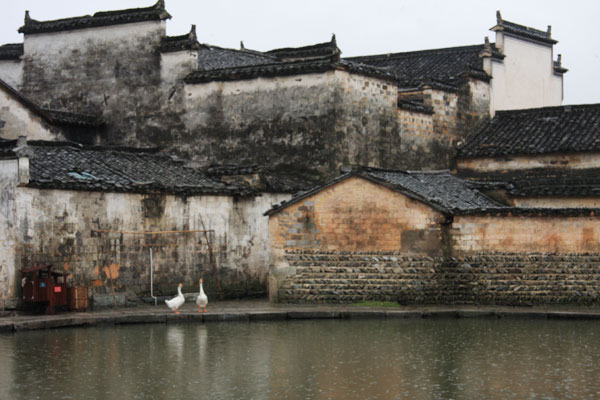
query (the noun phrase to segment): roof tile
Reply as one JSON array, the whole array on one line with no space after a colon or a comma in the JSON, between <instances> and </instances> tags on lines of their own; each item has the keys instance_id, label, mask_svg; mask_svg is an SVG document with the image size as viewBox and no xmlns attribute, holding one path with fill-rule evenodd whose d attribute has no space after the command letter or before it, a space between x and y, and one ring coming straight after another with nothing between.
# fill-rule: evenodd
<instances>
[{"instance_id":1,"label":"roof tile","mask_svg":"<svg viewBox=\"0 0 600 400\"><path fill-rule=\"evenodd\" d=\"M303 199L313 195L350 177L357 176L387 187L424 203L441 212L448 214L507 208L506 206L489 198L477 190L475 185L464 179L453 175L448 171L412 171L388 170L366 167L360 167L337 178L325 184L298 194L290 200L277 205L267 212L266 215L271 215Z\"/></svg>"},{"instance_id":2,"label":"roof tile","mask_svg":"<svg viewBox=\"0 0 600 400\"><path fill-rule=\"evenodd\" d=\"M16 43L14 44L7 44L0 46L0 60L19 60L22 55L23 55L24 51L22 43Z\"/></svg>"},{"instance_id":3,"label":"roof tile","mask_svg":"<svg viewBox=\"0 0 600 400\"><path fill-rule=\"evenodd\" d=\"M346 58L349 60L371 65L384 69L394 74L398 77L401 87L418 87L425 84L437 81L452 85L456 85L463 75L478 72L481 77L488 77L483 70L483 62L480 55L486 44L418 51ZM499 58L503 57L491 43L493 56Z\"/></svg>"},{"instance_id":4,"label":"roof tile","mask_svg":"<svg viewBox=\"0 0 600 400\"><path fill-rule=\"evenodd\" d=\"M28 141L27 148L30 152L30 179L29 186L42 188L112 192L150 193L159 192L186 195L213 194L236 195L248 195L254 193L247 185L226 183L209 177L197 169L186 167L182 161L154 149L142 149L87 146L66 142ZM8 148L16 155L15 141L0 143L5 158Z\"/></svg>"},{"instance_id":5,"label":"roof tile","mask_svg":"<svg viewBox=\"0 0 600 400\"><path fill-rule=\"evenodd\" d=\"M25 34L33 34L73 30L104 26L156 20L163 20L171 18L170 14L165 10L164 0L160 0L151 7L99 12L91 16L90 15L47 21L38 21L30 18L28 12L26 12L25 19L25 23L18 31Z\"/></svg>"},{"instance_id":6,"label":"roof tile","mask_svg":"<svg viewBox=\"0 0 600 400\"><path fill-rule=\"evenodd\" d=\"M499 111L459 147L459 157L483 157L513 155L534 155L554 153L564 153L600 151L600 104L588 104L505 111Z\"/></svg>"}]
</instances>

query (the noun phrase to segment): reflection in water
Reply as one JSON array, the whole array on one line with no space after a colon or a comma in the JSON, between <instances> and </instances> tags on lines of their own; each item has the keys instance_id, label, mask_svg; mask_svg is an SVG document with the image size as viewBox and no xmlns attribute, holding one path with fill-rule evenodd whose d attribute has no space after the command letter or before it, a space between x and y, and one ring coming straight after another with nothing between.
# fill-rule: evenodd
<instances>
[{"instance_id":1,"label":"reflection in water","mask_svg":"<svg viewBox=\"0 0 600 400\"><path fill-rule=\"evenodd\" d=\"M166 328L166 347L165 351L169 354L175 362L171 369L176 369L178 373L181 370L177 369L183 364L184 345L185 334L184 327L180 325L168 325Z\"/></svg>"},{"instance_id":2,"label":"reflection in water","mask_svg":"<svg viewBox=\"0 0 600 400\"><path fill-rule=\"evenodd\" d=\"M61 398L88 399L320 399L514 399L537 398L582 399L600 397L600 343L597 321L449 320L353 320L145 325L67 329L0 335L0 399L38 399Z\"/></svg>"}]
</instances>

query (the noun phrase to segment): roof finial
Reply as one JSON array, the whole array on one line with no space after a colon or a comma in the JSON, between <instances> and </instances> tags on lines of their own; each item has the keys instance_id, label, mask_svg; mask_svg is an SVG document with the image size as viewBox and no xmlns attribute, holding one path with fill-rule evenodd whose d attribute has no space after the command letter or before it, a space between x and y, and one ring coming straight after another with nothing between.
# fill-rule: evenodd
<instances>
[{"instance_id":1,"label":"roof finial","mask_svg":"<svg viewBox=\"0 0 600 400\"><path fill-rule=\"evenodd\" d=\"M485 36L484 41L484 49L485 51L490 53L491 56L492 49L489 38L488 36Z\"/></svg>"},{"instance_id":2,"label":"roof finial","mask_svg":"<svg viewBox=\"0 0 600 400\"><path fill-rule=\"evenodd\" d=\"M558 54L557 61L557 62L560 67L562 60L562 55L560 54Z\"/></svg>"},{"instance_id":3,"label":"roof finial","mask_svg":"<svg viewBox=\"0 0 600 400\"><path fill-rule=\"evenodd\" d=\"M240 48L241 50L245 50L244 44L243 41L240 41Z\"/></svg>"},{"instance_id":4,"label":"roof finial","mask_svg":"<svg viewBox=\"0 0 600 400\"><path fill-rule=\"evenodd\" d=\"M547 28L547 33L550 38L551 34L552 29L551 25L548 25Z\"/></svg>"},{"instance_id":5,"label":"roof finial","mask_svg":"<svg viewBox=\"0 0 600 400\"><path fill-rule=\"evenodd\" d=\"M159 15L161 20L165 19L169 19L173 17L166 11L165 0L158 0L151 8L159 12Z\"/></svg>"},{"instance_id":6,"label":"roof finial","mask_svg":"<svg viewBox=\"0 0 600 400\"><path fill-rule=\"evenodd\" d=\"M484 45L482 51L480 51L479 56L480 57L491 57L492 55L492 48L488 36L485 36L484 41Z\"/></svg>"},{"instance_id":7,"label":"roof finial","mask_svg":"<svg viewBox=\"0 0 600 400\"><path fill-rule=\"evenodd\" d=\"M191 25L191 31L190 29L189 36L190 40L197 40L196 31L196 25L194 24Z\"/></svg>"},{"instance_id":8,"label":"roof finial","mask_svg":"<svg viewBox=\"0 0 600 400\"><path fill-rule=\"evenodd\" d=\"M337 47L336 37L335 33L332 33L331 43L336 45Z\"/></svg>"},{"instance_id":9,"label":"roof finial","mask_svg":"<svg viewBox=\"0 0 600 400\"><path fill-rule=\"evenodd\" d=\"M501 25L503 21L500 10L497 10L496 15L497 20L497 24Z\"/></svg>"},{"instance_id":10,"label":"roof finial","mask_svg":"<svg viewBox=\"0 0 600 400\"><path fill-rule=\"evenodd\" d=\"M27 24L31 21L31 16L30 18L29 10L26 10L25 12L24 23Z\"/></svg>"}]
</instances>

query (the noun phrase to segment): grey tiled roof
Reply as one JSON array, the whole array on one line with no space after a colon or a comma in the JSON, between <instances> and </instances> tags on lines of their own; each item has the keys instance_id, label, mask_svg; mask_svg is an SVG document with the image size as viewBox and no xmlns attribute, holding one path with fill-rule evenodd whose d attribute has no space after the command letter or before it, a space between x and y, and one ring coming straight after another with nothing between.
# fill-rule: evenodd
<instances>
[{"instance_id":1,"label":"grey tiled roof","mask_svg":"<svg viewBox=\"0 0 600 400\"><path fill-rule=\"evenodd\" d=\"M196 50L200 48L200 44L197 40L196 33L196 26L192 25L190 32L186 34L177 36L169 36L162 38L160 48L160 52L174 52L186 50Z\"/></svg>"},{"instance_id":2,"label":"grey tiled roof","mask_svg":"<svg viewBox=\"0 0 600 400\"><path fill-rule=\"evenodd\" d=\"M452 174L448 171L398 171L367 168L361 174L389 187L414 196L428 204L437 206L446 212L457 212L477 209L477 210L502 207L503 205L496 202L476 190L471 183Z\"/></svg>"},{"instance_id":3,"label":"grey tiled roof","mask_svg":"<svg viewBox=\"0 0 600 400\"><path fill-rule=\"evenodd\" d=\"M279 61L276 57L249 50L239 50L223 48L206 44L202 44L198 53L198 71L206 71L228 69L240 67L262 65L273 63Z\"/></svg>"},{"instance_id":4,"label":"grey tiled roof","mask_svg":"<svg viewBox=\"0 0 600 400\"><path fill-rule=\"evenodd\" d=\"M159 0L156 4L150 7L100 12L90 15L47 21L38 21L30 18L28 12L26 12L25 23L18 31L25 34L31 34L72 30L96 27L156 20L162 20L171 18L170 14L165 10L164 0Z\"/></svg>"},{"instance_id":5,"label":"grey tiled roof","mask_svg":"<svg viewBox=\"0 0 600 400\"><path fill-rule=\"evenodd\" d=\"M299 47L281 48L268 51L265 53L275 56L284 61L290 61L304 59L302 60L321 58L329 58L339 56L341 52L337 45L334 34L331 41L307 46Z\"/></svg>"},{"instance_id":6,"label":"grey tiled roof","mask_svg":"<svg viewBox=\"0 0 600 400\"><path fill-rule=\"evenodd\" d=\"M22 56L24 52L22 43L18 43L14 44L7 44L0 46L0 60L18 60Z\"/></svg>"},{"instance_id":7,"label":"grey tiled roof","mask_svg":"<svg viewBox=\"0 0 600 400\"><path fill-rule=\"evenodd\" d=\"M546 197L582 198L592 197L596 198L600 196L600 169L576 169L550 168L537 168L539 169L522 170L507 172L484 173L471 171L461 171L460 176L467 179L472 179L485 184L490 188L505 189L510 196L517 197L535 198Z\"/></svg>"},{"instance_id":8,"label":"grey tiled roof","mask_svg":"<svg viewBox=\"0 0 600 400\"><path fill-rule=\"evenodd\" d=\"M334 61L327 59L305 60L282 62L278 61L253 65L239 66L219 69L202 70L190 73L185 79L185 83L198 83L214 81L226 81L246 79L252 79L259 77L281 76L323 72L337 69L364 75L395 81L395 76L391 73L373 66L362 64L356 62L344 60Z\"/></svg>"},{"instance_id":9,"label":"grey tiled roof","mask_svg":"<svg viewBox=\"0 0 600 400\"><path fill-rule=\"evenodd\" d=\"M364 75L378 77L384 79L396 81L395 75L384 69L350 60L343 60L339 59L340 52L333 36L332 41L304 47L275 49L264 53L243 48L239 50L227 49L205 44L201 45L198 55L198 71L193 72L185 78L186 83L200 83L214 81L229 81L262 77L293 75L322 72L337 69Z\"/></svg>"},{"instance_id":10,"label":"grey tiled roof","mask_svg":"<svg viewBox=\"0 0 600 400\"><path fill-rule=\"evenodd\" d=\"M398 100L398 108L403 109L408 111L417 112L425 114L434 114L432 107L425 105L424 98L422 95L399 95Z\"/></svg>"},{"instance_id":11,"label":"grey tiled roof","mask_svg":"<svg viewBox=\"0 0 600 400\"><path fill-rule=\"evenodd\" d=\"M404 194L409 197L422 202L439 211L446 214L458 214L466 212L482 211L490 209L499 209L507 207L480 193L471 182L453 175L448 171L411 171L389 170L361 167L343 175L325 184L299 194L290 200L277 205L264 214L271 215L307 197L311 196L352 176L358 176Z\"/></svg>"},{"instance_id":12,"label":"grey tiled roof","mask_svg":"<svg viewBox=\"0 0 600 400\"><path fill-rule=\"evenodd\" d=\"M84 127L96 128L105 125L100 116L85 114L61 111L44 108L40 108L41 112L47 116L50 123L56 125L60 125Z\"/></svg>"},{"instance_id":13,"label":"grey tiled roof","mask_svg":"<svg viewBox=\"0 0 600 400\"><path fill-rule=\"evenodd\" d=\"M186 167L182 161L154 149L117 148L94 146L87 146L66 142L28 141L27 148L30 153L30 179L29 186L41 188L113 192L147 193L160 192L187 195L212 194L237 195L247 195L253 193L249 187L237 184L226 184L216 179L208 177L199 170ZM0 143L6 157L6 149L14 150L15 141Z\"/></svg>"},{"instance_id":14,"label":"grey tiled roof","mask_svg":"<svg viewBox=\"0 0 600 400\"><path fill-rule=\"evenodd\" d=\"M454 85L466 74L477 73L479 78L489 78L483 70L483 63L480 53L484 50L485 44L477 45L408 52L346 58L349 60L371 65L385 69L397 76L401 87L418 87L425 83L431 83L437 81L447 84ZM503 58L500 54L491 43L493 57Z\"/></svg>"},{"instance_id":15,"label":"grey tiled roof","mask_svg":"<svg viewBox=\"0 0 600 400\"><path fill-rule=\"evenodd\" d=\"M254 189L261 192L280 193L294 193L307 190L322 182L319 175L294 167L270 167L254 165L215 165L209 166L206 170L207 174L228 182L247 182L252 181L246 178L251 176L255 176L259 179L251 183Z\"/></svg>"},{"instance_id":16,"label":"grey tiled roof","mask_svg":"<svg viewBox=\"0 0 600 400\"><path fill-rule=\"evenodd\" d=\"M600 104L589 104L587 105L574 105L507 111L498 111L493 119L489 120L464 142L459 148L458 157L482 157L512 155L535 155L553 153L566 153L596 151L600 151Z\"/></svg>"}]
</instances>

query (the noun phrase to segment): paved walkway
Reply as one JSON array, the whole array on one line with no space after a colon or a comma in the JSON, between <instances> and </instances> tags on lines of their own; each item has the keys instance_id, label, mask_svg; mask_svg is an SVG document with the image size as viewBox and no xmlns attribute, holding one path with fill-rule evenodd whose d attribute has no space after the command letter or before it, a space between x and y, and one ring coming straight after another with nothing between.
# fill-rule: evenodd
<instances>
[{"instance_id":1,"label":"paved walkway","mask_svg":"<svg viewBox=\"0 0 600 400\"><path fill-rule=\"evenodd\" d=\"M65 312L54 315L12 315L6 312L0 313L0 332L6 333L42 329L110 324L153 323L167 323L189 321L203 322L218 321L247 321L301 319L341 318L511 318L576 319L600 319L600 308L548 307L451 306L411 306L389 307L362 307L351 305L312 305L272 304L265 300L219 301L209 304L208 313L198 313L194 303L186 303L180 310L181 314L175 314L163 304L156 306L142 306L98 311L76 312Z\"/></svg>"}]
</instances>

